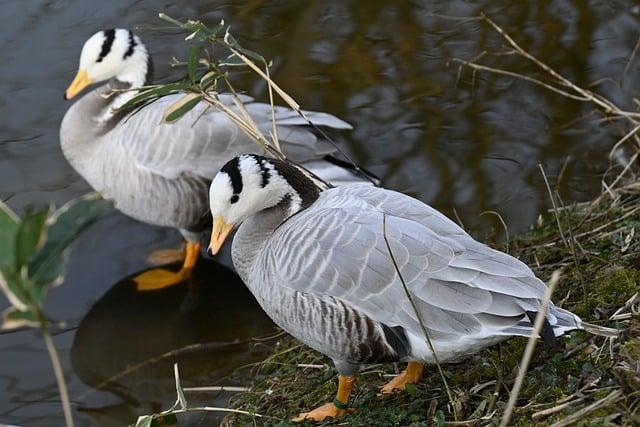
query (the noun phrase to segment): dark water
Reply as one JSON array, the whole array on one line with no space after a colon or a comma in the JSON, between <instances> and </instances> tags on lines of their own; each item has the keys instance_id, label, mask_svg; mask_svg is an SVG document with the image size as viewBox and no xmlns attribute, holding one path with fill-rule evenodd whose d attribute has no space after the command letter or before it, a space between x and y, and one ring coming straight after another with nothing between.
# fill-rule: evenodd
<instances>
[{"instance_id":1,"label":"dark water","mask_svg":"<svg viewBox=\"0 0 640 427\"><path fill-rule=\"evenodd\" d=\"M180 36L154 17L161 10L175 17L196 17L213 24L224 18L242 43L274 61L273 77L307 109L325 110L352 122L355 131L341 135L359 162L383 177L390 188L410 193L453 216L454 208L469 231L484 239L502 231L496 217L481 213L490 210L500 213L512 234L525 230L550 203L537 164L542 162L553 184L565 165L558 191L565 202L588 200L600 190L600 176L609 165L606 155L623 128L601 122L588 106L518 80L464 71L460 79L452 58L472 59L484 51L505 51L502 40L482 22L445 17L471 17L484 10L534 54L580 85L598 82L596 89L626 109L633 109L640 84L640 59L624 70L639 34L639 8L633 1L444 1L438 2L250 1L236 2L82 1L2 0L0 22L0 195L18 212L31 204L61 203L89 189L67 164L59 148L58 126L68 105L61 96L75 72L80 48L86 38L99 29L114 27L136 28L153 54L159 78L170 78L168 59L187 55ZM201 265L197 275L199 295L190 294L186 285L155 294L137 294L126 277L146 267L145 256L153 249L179 245L178 233L141 224L115 213L86 233L75 247L66 283L50 293L46 308L51 317L66 321L70 328L56 335L79 425L127 425L139 414L166 408L174 399L171 363L179 361L186 385L243 384L243 377L226 378L236 367L264 358L264 347L248 340L274 331L236 277L213 265ZM0 423L42 426L62 424L57 391L46 353L36 332L25 331L0 335ZM487 57L484 63L537 76L535 68L515 56ZM239 86L265 100L264 85L247 74L237 78ZM194 395L195 401L224 405L224 396Z\"/></svg>"}]
</instances>

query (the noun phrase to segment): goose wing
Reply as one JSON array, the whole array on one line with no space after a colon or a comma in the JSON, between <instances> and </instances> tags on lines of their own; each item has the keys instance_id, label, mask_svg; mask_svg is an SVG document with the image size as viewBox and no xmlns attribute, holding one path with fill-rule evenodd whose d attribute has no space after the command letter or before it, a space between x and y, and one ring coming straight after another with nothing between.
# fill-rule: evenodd
<instances>
[{"instance_id":1,"label":"goose wing","mask_svg":"<svg viewBox=\"0 0 640 427\"><path fill-rule=\"evenodd\" d=\"M183 95L171 95L162 98L137 112L124 118L120 126L116 128L113 142L119 145L133 156L140 169L147 170L169 179L174 179L183 174L190 174L210 179L229 158L244 152L259 152L259 146L253 142L222 112L202 102L173 124L163 123L162 118L167 108L178 100ZM329 142L316 136L304 119L294 111L283 107L276 107L275 113L278 135L284 152L292 161L303 162L324 157L335 150ZM253 102L250 97L242 97L245 107L257 125L267 137L272 130L271 105ZM316 112L305 112L313 124L340 129L349 129L350 125L337 118L326 113ZM238 112L231 95L221 95L220 100Z\"/></svg>"},{"instance_id":2,"label":"goose wing","mask_svg":"<svg viewBox=\"0 0 640 427\"><path fill-rule=\"evenodd\" d=\"M475 241L459 227L434 209L405 195L387 190L359 185L353 185L325 191L313 206L288 220L272 236L262 256L260 269L264 272L264 279L276 285L283 285L306 293L328 295L341 299L373 319L391 326L402 326L422 336L416 313L409 300L389 254L385 236L408 288L413 296L433 339L451 340L458 336L484 334L515 333L527 310L537 310L546 288L524 263Z\"/></svg>"}]
</instances>

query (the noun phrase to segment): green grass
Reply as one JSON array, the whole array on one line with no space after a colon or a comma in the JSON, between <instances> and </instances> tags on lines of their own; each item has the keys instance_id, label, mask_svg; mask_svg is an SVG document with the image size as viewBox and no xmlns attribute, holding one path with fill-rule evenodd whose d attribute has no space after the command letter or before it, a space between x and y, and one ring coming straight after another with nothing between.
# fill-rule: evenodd
<instances>
[{"instance_id":1,"label":"green grass","mask_svg":"<svg viewBox=\"0 0 640 427\"><path fill-rule=\"evenodd\" d=\"M610 322L609 317L640 289L640 238L627 238L631 231L640 228L640 211L632 211L640 205L640 192L628 188L614 205L605 201L566 208L557 213L566 238L575 237L575 253L561 239L553 212L543 215L541 222L529 232L509 242L511 252L532 267L542 280L548 280L554 270L562 267L563 275L553 298L556 303L573 311L591 323L623 329L621 336L612 342L576 330L562 339L562 347L555 350L543 343L538 344L517 403L512 425L552 424L619 390L623 392L620 398L581 417L577 424L581 426L636 425L640 422L640 320L637 303L630 318ZM232 407L277 418L273 425L290 425L289 418L332 400L336 390L336 373L328 358L306 347L289 336L278 341L270 357L253 368L253 391L234 396ZM450 404L435 366L426 368L422 383L408 387L406 392L384 397L378 396L378 390L401 366L386 365L370 368L359 375L351 403L357 411L336 422L352 425L445 425L453 421ZM460 420L478 420L464 425L497 425L506 404L526 342L526 338L513 338L472 356L462 363L443 365ZM548 416L531 420L534 413L566 402L572 402L569 406ZM240 425L254 422L247 416L229 417L230 422ZM318 368L299 367L300 364L323 365Z\"/></svg>"}]
</instances>

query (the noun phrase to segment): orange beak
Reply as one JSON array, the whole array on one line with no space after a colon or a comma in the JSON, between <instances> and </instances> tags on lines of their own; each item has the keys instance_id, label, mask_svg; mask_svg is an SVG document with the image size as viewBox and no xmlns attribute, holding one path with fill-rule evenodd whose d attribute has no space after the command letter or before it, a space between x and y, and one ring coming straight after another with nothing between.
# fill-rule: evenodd
<instances>
[{"instance_id":1,"label":"orange beak","mask_svg":"<svg viewBox=\"0 0 640 427\"><path fill-rule=\"evenodd\" d=\"M223 245L226 239L234 227L234 224L229 224L225 223L221 216L216 216L213 221L213 225L208 253L215 256Z\"/></svg>"},{"instance_id":2,"label":"orange beak","mask_svg":"<svg viewBox=\"0 0 640 427\"><path fill-rule=\"evenodd\" d=\"M74 79L64 94L64 98L68 100L74 97L93 82L88 76L87 72L83 69L80 69Z\"/></svg>"}]
</instances>

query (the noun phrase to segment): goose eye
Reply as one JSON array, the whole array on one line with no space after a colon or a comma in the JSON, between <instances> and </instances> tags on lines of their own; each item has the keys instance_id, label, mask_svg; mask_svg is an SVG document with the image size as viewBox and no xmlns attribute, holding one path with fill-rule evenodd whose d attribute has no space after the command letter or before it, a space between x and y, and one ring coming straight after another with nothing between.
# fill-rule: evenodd
<instances>
[{"instance_id":1,"label":"goose eye","mask_svg":"<svg viewBox=\"0 0 640 427\"><path fill-rule=\"evenodd\" d=\"M239 200L239 196L236 194L235 194L231 197L230 202L231 204L235 203Z\"/></svg>"}]
</instances>

